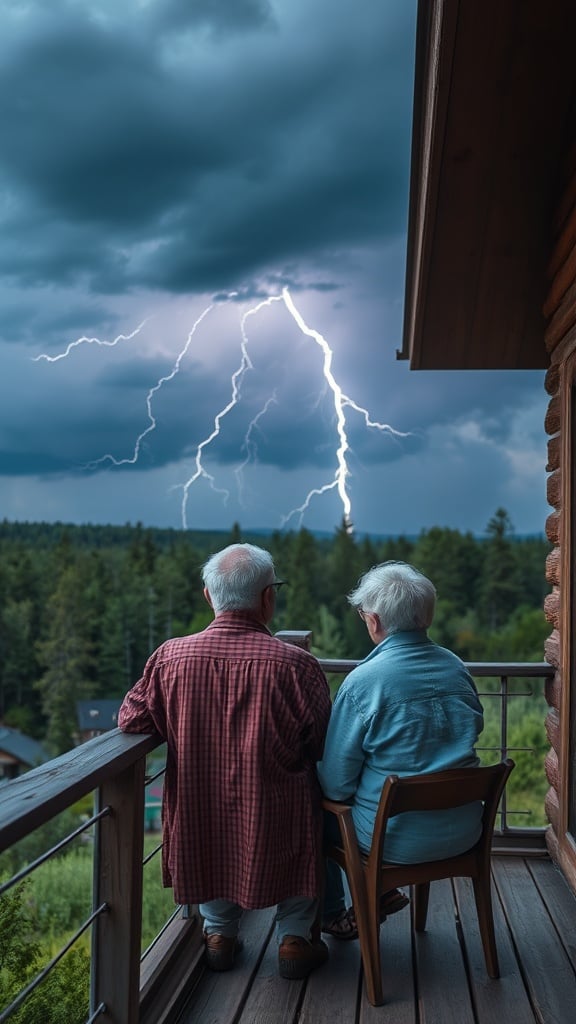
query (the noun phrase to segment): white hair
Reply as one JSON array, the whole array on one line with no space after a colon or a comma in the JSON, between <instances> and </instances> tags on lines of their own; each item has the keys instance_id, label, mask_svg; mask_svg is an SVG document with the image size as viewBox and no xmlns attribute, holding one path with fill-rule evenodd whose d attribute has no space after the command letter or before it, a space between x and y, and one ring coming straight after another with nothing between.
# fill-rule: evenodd
<instances>
[{"instance_id":1,"label":"white hair","mask_svg":"<svg viewBox=\"0 0 576 1024\"><path fill-rule=\"evenodd\" d=\"M257 608L262 591L276 580L273 559L268 551L247 543L231 545L211 556L204 565L202 573L204 584L209 593L213 608L216 613L226 611L253 610Z\"/></svg>"},{"instance_id":2,"label":"white hair","mask_svg":"<svg viewBox=\"0 0 576 1024\"><path fill-rule=\"evenodd\" d=\"M431 581L411 565L396 561L387 561L368 570L361 578L357 586L348 596L349 601L355 609L378 614L383 629L388 633L409 630L427 630L432 622L435 608L436 590Z\"/></svg>"}]
</instances>

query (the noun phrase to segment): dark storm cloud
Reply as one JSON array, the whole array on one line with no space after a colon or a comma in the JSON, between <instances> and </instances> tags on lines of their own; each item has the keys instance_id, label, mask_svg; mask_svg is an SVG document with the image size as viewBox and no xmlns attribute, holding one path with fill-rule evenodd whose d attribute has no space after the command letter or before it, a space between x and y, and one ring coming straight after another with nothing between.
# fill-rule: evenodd
<instances>
[{"instance_id":1,"label":"dark storm cloud","mask_svg":"<svg viewBox=\"0 0 576 1024\"><path fill-rule=\"evenodd\" d=\"M192 3L188 0L163 0L150 5L148 16L152 24L161 31L170 31L201 27L205 27L217 34L228 34L273 25L275 21L272 6L267 0L223 0L196 0Z\"/></svg>"},{"instance_id":2,"label":"dark storm cloud","mask_svg":"<svg viewBox=\"0 0 576 1024\"><path fill-rule=\"evenodd\" d=\"M395 373L393 380L398 382L399 387L389 387L386 391L386 413L397 429L410 430L415 426L422 431L433 425L449 428L459 422L472 419L478 420L484 434L495 442L501 442L509 435L511 410L531 405L534 400L543 397L543 373L533 371L482 371L450 373L423 372L414 374L404 365L398 377ZM370 387L367 401L373 402Z\"/></svg>"},{"instance_id":3,"label":"dark storm cloud","mask_svg":"<svg viewBox=\"0 0 576 1024\"><path fill-rule=\"evenodd\" d=\"M363 522L379 523L379 505L389 510L395 501L402 529L412 515L416 530L427 514L440 523L445 504L466 523L486 522L478 489L492 476L491 510L506 497L502 489L511 479L522 495L535 491L529 468L543 401L541 374L414 374L393 356L401 342L416 0L90 0L5 0L0 10L0 475L2 514L84 519L97 515L176 525L181 495L176 489L231 398L233 375L240 363L241 316L252 306L288 288L306 323L323 334L334 351L333 372L344 392L376 420L408 434L400 438L366 425L360 413L346 407L351 496ZM204 451L217 480L235 487L234 470L246 461L246 492L253 495L252 525L278 525L277 514L334 477L338 441L334 402L324 379L319 347L296 326L281 302L249 319L249 350L253 364L242 380L240 401L219 424L219 437ZM194 523L229 523L240 511L223 512L205 480L194 491ZM176 377L154 392L152 431L146 397L169 374L197 315L213 304ZM110 338L136 333L116 349L78 348L58 363L32 361L39 354L61 354L81 336ZM325 529L321 502L307 523ZM329 515L339 522L338 496L332 492ZM107 453L124 465L97 461Z\"/></svg>"},{"instance_id":4,"label":"dark storm cloud","mask_svg":"<svg viewBox=\"0 0 576 1024\"><path fill-rule=\"evenodd\" d=\"M41 11L24 22L0 70L0 113L3 125L0 171L12 198L0 269L25 283L88 281L96 291L116 291L139 284L177 291L215 290L246 279L266 266L372 239L404 227L411 89L403 69L411 58L413 25L411 5L397 4L392 25L385 5L371 5L352 34L346 5L319 4L315 16L327 19L321 32L266 3L153 4L141 11L138 30L130 4L124 19L111 13L107 21L76 6L59 4L52 18ZM199 44L193 33L172 39L147 30L153 21L163 29L209 23L231 33ZM239 49L234 30L251 28L249 42Z\"/></svg>"}]
</instances>

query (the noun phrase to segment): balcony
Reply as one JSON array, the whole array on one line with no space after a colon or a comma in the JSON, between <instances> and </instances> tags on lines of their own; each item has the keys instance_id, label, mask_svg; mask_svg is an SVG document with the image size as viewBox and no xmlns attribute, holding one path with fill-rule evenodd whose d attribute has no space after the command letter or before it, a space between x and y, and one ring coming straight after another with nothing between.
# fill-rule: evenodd
<instances>
[{"instance_id":1,"label":"balcony","mask_svg":"<svg viewBox=\"0 0 576 1024\"><path fill-rule=\"evenodd\" d=\"M94 794L94 812L84 827L94 848L92 912L78 929L91 931L90 1006L86 1006L85 1021L155 1024L259 1024L273 1020L279 1024L369 1024L376 1021L406 1024L514 1021L571 1023L576 1001L576 899L547 855L543 828L516 827L511 796L503 807L494 850L495 913L502 978L492 982L486 976L470 888L465 881L433 883L427 933L416 936L407 911L389 919L381 929L386 1005L376 1009L367 1004L362 981L358 943L339 943L329 939L331 962L304 982L286 982L277 977L272 910L248 913L243 924L244 947L233 972L219 976L203 970L201 925L196 915L184 920L178 910L142 956L141 950L144 818L146 760L158 744L153 737L126 736L117 730L97 738L3 786L0 792L0 852L9 847L88 794ZM526 697L526 686L514 686L514 680L529 680L535 697L552 670L549 665L481 665L470 666L482 694L484 677L500 680L499 688L485 692L484 703L495 702L500 728L500 744L486 752L486 761L517 753L508 743L509 707L519 693ZM346 673L355 662L323 662L327 672ZM15 1016L8 1006L0 1007L0 1024Z\"/></svg>"}]
</instances>

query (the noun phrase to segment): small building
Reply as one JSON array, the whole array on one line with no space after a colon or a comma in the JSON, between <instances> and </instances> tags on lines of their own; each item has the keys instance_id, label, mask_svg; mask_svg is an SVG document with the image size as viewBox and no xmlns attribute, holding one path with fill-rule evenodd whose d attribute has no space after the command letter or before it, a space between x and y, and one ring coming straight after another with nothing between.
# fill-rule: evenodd
<instances>
[{"instance_id":1,"label":"small building","mask_svg":"<svg viewBox=\"0 0 576 1024\"><path fill-rule=\"evenodd\" d=\"M82 743L112 729L117 728L118 724L118 715L121 704L121 699L99 699L97 700L83 700L76 703L77 716L79 735L79 742Z\"/></svg>"},{"instance_id":2,"label":"small building","mask_svg":"<svg viewBox=\"0 0 576 1024\"><path fill-rule=\"evenodd\" d=\"M0 724L0 782L5 780L12 779L45 762L49 759L47 754L39 742L15 729Z\"/></svg>"}]
</instances>

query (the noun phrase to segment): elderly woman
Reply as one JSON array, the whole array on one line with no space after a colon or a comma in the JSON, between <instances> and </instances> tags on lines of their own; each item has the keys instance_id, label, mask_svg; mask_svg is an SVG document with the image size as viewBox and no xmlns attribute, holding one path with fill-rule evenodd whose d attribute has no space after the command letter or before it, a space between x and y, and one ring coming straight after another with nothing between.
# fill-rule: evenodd
<instances>
[{"instance_id":1,"label":"elderly woman","mask_svg":"<svg viewBox=\"0 0 576 1024\"><path fill-rule=\"evenodd\" d=\"M483 712L473 680L462 661L453 653L435 644L426 634L434 615L436 592L433 583L412 566L402 562L385 562L368 571L348 598L364 622L375 648L347 677L335 698L322 760L318 767L319 778L326 797L350 803L360 846L369 850L375 817L383 782L389 774L409 775L478 765L475 746L483 727ZM438 859L467 850L480 838L482 806L476 802L454 810L406 813L393 819L386 833L384 859L404 863ZM346 909L341 872L333 862L328 862L326 891L323 915L323 930L337 938L350 939L358 937L353 908ZM395 890L383 896L382 918L408 904L408 897ZM337 828L333 817L328 815L327 829Z\"/></svg>"}]
</instances>

